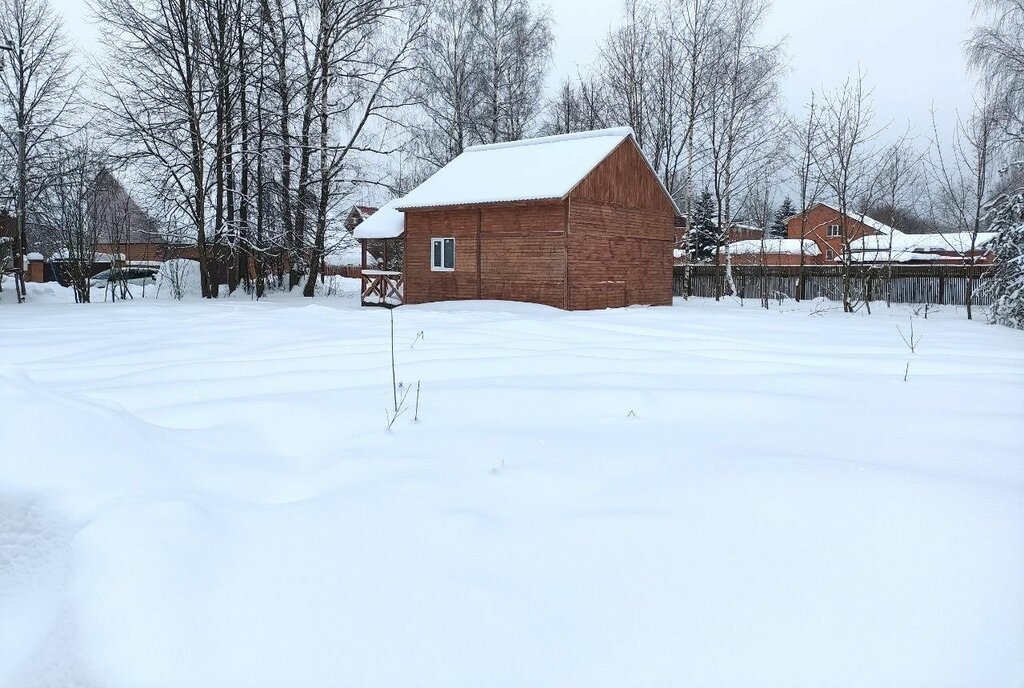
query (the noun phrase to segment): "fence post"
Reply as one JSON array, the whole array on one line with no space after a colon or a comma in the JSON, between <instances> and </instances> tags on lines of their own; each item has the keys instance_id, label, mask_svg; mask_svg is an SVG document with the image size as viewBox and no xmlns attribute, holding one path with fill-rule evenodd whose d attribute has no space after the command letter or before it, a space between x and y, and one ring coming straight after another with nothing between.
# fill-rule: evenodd
<instances>
[{"instance_id":1,"label":"fence post","mask_svg":"<svg viewBox=\"0 0 1024 688\"><path fill-rule=\"evenodd\" d=\"M945 305L945 272L940 270L939 279L939 305Z\"/></svg>"}]
</instances>

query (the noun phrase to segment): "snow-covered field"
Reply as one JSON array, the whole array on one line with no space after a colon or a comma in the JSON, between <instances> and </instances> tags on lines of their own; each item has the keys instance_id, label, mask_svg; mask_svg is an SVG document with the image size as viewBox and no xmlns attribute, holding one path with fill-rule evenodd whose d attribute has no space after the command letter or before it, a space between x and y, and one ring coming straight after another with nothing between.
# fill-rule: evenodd
<instances>
[{"instance_id":1,"label":"snow-covered field","mask_svg":"<svg viewBox=\"0 0 1024 688\"><path fill-rule=\"evenodd\" d=\"M604 686L1021 687L1024 677L1024 334L965 320L953 309L913 319L918 351L912 355L896 329L909 330L910 308L855 317L794 303L765 313L753 303L678 302L675 308L568 313L537 306L481 303L405 307L394 311L397 380L422 387L416 423L412 395L390 433L385 413L392 401L388 311L357 308L351 289L343 297L307 301L291 297L206 303L143 300L76 307L58 290L28 306L0 306L0 687L147 688Z\"/></svg>"}]
</instances>

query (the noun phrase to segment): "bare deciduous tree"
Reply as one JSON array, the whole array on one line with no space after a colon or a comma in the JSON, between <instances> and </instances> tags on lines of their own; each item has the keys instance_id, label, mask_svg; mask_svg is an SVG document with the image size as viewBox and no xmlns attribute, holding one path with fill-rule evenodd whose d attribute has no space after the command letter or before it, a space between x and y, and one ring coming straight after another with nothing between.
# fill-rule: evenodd
<instances>
[{"instance_id":1,"label":"bare deciduous tree","mask_svg":"<svg viewBox=\"0 0 1024 688\"><path fill-rule=\"evenodd\" d=\"M873 144L881 131L874 126L874 111L871 92L866 86L863 73L851 78L824 99L821 112L820 143L816 148L816 161L823 185L830 191L837 205L842 245L841 257L844 267L842 300L845 313L854 311L852 284L854 269L850 243L857 238L852 235L850 221L858 209L863 211L867 203L873 177L876 156Z\"/></svg>"},{"instance_id":2,"label":"bare deciduous tree","mask_svg":"<svg viewBox=\"0 0 1024 688\"><path fill-rule=\"evenodd\" d=\"M52 180L40 198L42 223L58 248L61 270L73 289L77 303L88 303L90 299L90 279L98 245L101 240L101 212L98 185L99 177L105 168L105 157L93 149L88 140L84 139L60 148L52 156L47 170Z\"/></svg>"},{"instance_id":3,"label":"bare deciduous tree","mask_svg":"<svg viewBox=\"0 0 1024 688\"><path fill-rule=\"evenodd\" d=\"M820 179L815 164L819 142L819 129L820 123L816 96L813 91L805 110L807 116L795 126L794 140L797 145L796 154L793 159L794 175L799 205L800 228L799 233L800 244L798 280L795 300L800 301L805 297L805 279L806 255L805 242L808 236L807 215L809 208L817 202L821 188Z\"/></svg>"},{"instance_id":4,"label":"bare deciduous tree","mask_svg":"<svg viewBox=\"0 0 1024 688\"><path fill-rule=\"evenodd\" d=\"M0 71L4 110L0 125L0 132L12 151L14 175L13 195L15 200L17 224L14 243L15 286L19 303L24 301L26 294L22 269L30 218L35 203L45 190L48 178L43 169L43 161L54 146L70 130L67 121L76 86L69 49L62 22L46 0L0 0L0 42L12 47L6 58L10 66Z\"/></svg>"},{"instance_id":5,"label":"bare deciduous tree","mask_svg":"<svg viewBox=\"0 0 1024 688\"><path fill-rule=\"evenodd\" d=\"M780 69L778 46L765 46L757 43L758 34L768 8L767 0L730 0L723 15L723 30L719 37L721 56L715 66L715 86L708 95L706 113L712 187L718 210L717 226L728 234L740 190L765 164L771 164L778 151L779 136L783 129L781 115L775 110L778 100L778 80ZM724 253L727 285L731 294L736 292L732 276L730 254L726 240ZM721 253L716 252L716 264L720 264Z\"/></svg>"},{"instance_id":6,"label":"bare deciduous tree","mask_svg":"<svg viewBox=\"0 0 1024 688\"><path fill-rule=\"evenodd\" d=\"M948 247L961 256L966 280L965 297L967 319L973 318L973 285L977 275L976 254L979 235L987 224L988 206L994 194L997 178L1000 128L999 109L987 90L983 90L968 121L958 118L952 141L948 148L941 143L934 111L932 119L933 136L930 160L932 201L934 212L953 224L957 232Z\"/></svg>"},{"instance_id":7,"label":"bare deciduous tree","mask_svg":"<svg viewBox=\"0 0 1024 688\"><path fill-rule=\"evenodd\" d=\"M108 123L109 131L125 158L145 168L151 177L153 191L173 200L173 211L194 233L203 297L215 296L209 234L210 157L216 149L216 132L208 117L216 110L217 88L203 62L204 40L203 3L198 0L99 0L95 8L102 27L102 39L114 57L103 64L101 82L105 98L99 105Z\"/></svg>"},{"instance_id":8,"label":"bare deciduous tree","mask_svg":"<svg viewBox=\"0 0 1024 688\"><path fill-rule=\"evenodd\" d=\"M890 228L901 229L903 214L909 208L915 207L924 190L922 167L922 155L913 145L908 131L885 148L881 154L875 181L876 195L884 214L875 214L884 218ZM885 238L886 266L888 281L891 285L892 276L894 236L892 232ZM891 306L889 291L886 295L886 305Z\"/></svg>"}]
</instances>

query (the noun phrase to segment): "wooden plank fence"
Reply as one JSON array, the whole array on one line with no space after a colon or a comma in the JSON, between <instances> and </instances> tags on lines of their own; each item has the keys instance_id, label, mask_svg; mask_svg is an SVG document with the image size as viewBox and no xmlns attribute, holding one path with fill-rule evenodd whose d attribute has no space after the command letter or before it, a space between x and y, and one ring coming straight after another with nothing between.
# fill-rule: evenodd
<instances>
[{"instance_id":1,"label":"wooden plank fence","mask_svg":"<svg viewBox=\"0 0 1024 688\"><path fill-rule=\"evenodd\" d=\"M890 301L894 303L924 303L946 305L965 305L967 282L966 268L962 266L929 265L901 266L874 265L856 267L850 289L858 300L868 293L871 301ZM802 286L801 299L825 298L838 301L842 299L844 267L840 266L804 266L802 284L800 266L770 266L745 265L731 267L738 297L745 299L761 299L766 292L771 299L783 297L795 299ZM710 265L676 265L674 269L674 295L679 296L713 297L726 291L725 267ZM992 302L984 290L990 280L985 273L987 266L976 266L974 270L972 302L976 305L988 305Z\"/></svg>"}]
</instances>

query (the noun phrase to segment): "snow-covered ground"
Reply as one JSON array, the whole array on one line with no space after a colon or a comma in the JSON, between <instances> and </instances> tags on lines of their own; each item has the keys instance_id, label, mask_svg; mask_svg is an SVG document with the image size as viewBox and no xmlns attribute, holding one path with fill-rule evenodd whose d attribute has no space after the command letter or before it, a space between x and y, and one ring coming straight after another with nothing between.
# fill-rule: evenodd
<instances>
[{"instance_id":1,"label":"snow-covered ground","mask_svg":"<svg viewBox=\"0 0 1024 688\"><path fill-rule=\"evenodd\" d=\"M77 306L34 289L35 304L0 308L0 687L129 688L610 686L1020 687L1024 673L1024 333L966 321L952 309L913 319L918 351L910 353L896 327L909 334L910 308L852 317L808 303L761 311L755 303L680 302L673 308L568 313L537 306L491 303L439 304L394 310L397 376L404 386L422 384L416 423L413 392L391 433L385 428L392 399L388 311L356 308L353 290L342 288L343 298L136 302Z\"/></svg>"}]
</instances>

